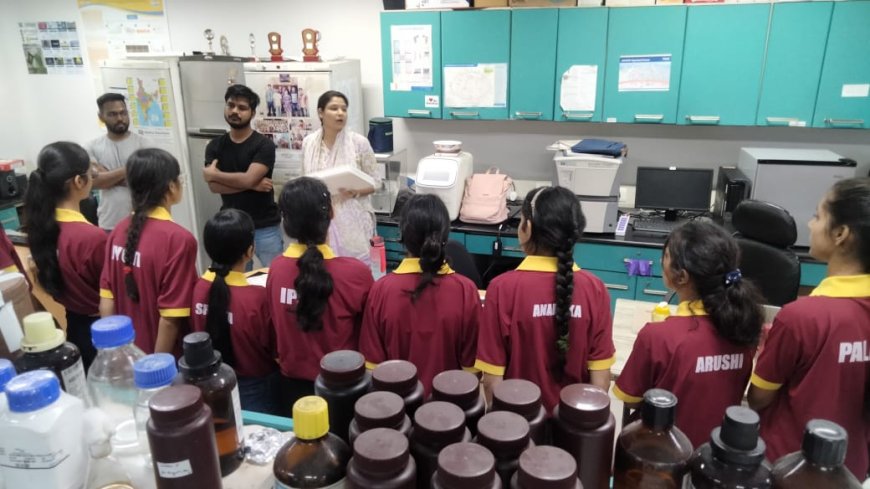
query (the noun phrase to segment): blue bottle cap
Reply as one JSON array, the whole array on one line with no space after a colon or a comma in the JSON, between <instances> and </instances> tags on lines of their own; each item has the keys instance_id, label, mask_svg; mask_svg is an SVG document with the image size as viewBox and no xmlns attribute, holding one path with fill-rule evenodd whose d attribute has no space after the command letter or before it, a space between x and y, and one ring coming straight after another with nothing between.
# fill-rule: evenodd
<instances>
[{"instance_id":1,"label":"blue bottle cap","mask_svg":"<svg viewBox=\"0 0 870 489\"><path fill-rule=\"evenodd\" d=\"M135 333L131 318L127 316L116 315L102 318L93 323L91 327L92 343L96 349L119 347L132 342L135 338Z\"/></svg>"},{"instance_id":2,"label":"blue bottle cap","mask_svg":"<svg viewBox=\"0 0 870 489\"><path fill-rule=\"evenodd\" d=\"M24 373L15 377L6 384L5 390L10 411L17 413L25 413L35 411L50 405L60 397L60 385L57 377L53 372L46 370L37 370Z\"/></svg>"},{"instance_id":3,"label":"blue bottle cap","mask_svg":"<svg viewBox=\"0 0 870 489\"><path fill-rule=\"evenodd\" d=\"M150 389L169 385L177 375L176 361L173 355L166 353L156 353L142 357L135 362L133 367L134 371L134 381L137 387L141 389Z\"/></svg>"},{"instance_id":4,"label":"blue bottle cap","mask_svg":"<svg viewBox=\"0 0 870 489\"><path fill-rule=\"evenodd\" d=\"M11 379L15 377L16 373L12 362L6 359L0 359L0 393L2 393L6 385Z\"/></svg>"}]
</instances>

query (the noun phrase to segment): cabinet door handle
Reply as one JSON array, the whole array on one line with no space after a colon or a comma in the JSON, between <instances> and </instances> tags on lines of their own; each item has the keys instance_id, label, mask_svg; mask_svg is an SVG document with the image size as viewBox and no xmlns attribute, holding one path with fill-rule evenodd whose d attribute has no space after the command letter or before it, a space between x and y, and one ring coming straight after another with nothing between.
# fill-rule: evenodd
<instances>
[{"instance_id":1,"label":"cabinet door handle","mask_svg":"<svg viewBox=\"0 0 870 489\"><path fill-rule=\"evenodd\" d=\"M769 117L765 117L767 124L788 124L794 122L798 122L799 120L798 118L788 117L773 117L767 116Z\"/></svg>"},{"instance_id":2,"label":"cabinet door handle","mask_svg":"<svg viewBox=\"0 0 870 489\"><path fill-rule=\"evenodd\" d=\"M631 259L627 258L624 258L623 261L625 263L629 263ZM654 265L654 261L652 260L648 260L648 262L651 266Z\"/></svg>"},{"instance_id":3,"label":"cabinet door handle","mask_svg":"<svg viewBox=\"0 0 870 489\"><path fill-rule=\"evenodd\" d=\"M693 124L718 124L720 121L720 116L713 116L691 115L687 115L686 120Z\"/></svg>"},{"instance_id":4,"label":"cabinet door handle","mask_svg":"<svg viewBox=\"0 0 870 489\"><path fill-rule=\"evenodd\" d=\"M503 246L503 251L518 252L523 253L525 252L521 249L523 248L505 246L504 248Z\"/></svg>"},{"instance_id":5,"label":"cabinet door handle","mask_svg":"<svg viewBox=\"0 0 870 489\"><path fill-rule=\"evenodd\" d=\"M864 126L864 119L841 119L827 118L823 120L826 124L834 126L851 125L855 125Z\"/></svg>"},{"instance_id":6,"label":"cabinet door handle","mask_svg":"<svg viewBox=\"0 0 870 489\"><path fill-rule=\"evenodd\" d=\"M409 109L407 112L410 117L418 117L431 118L432 115L431 110L413 109Z\"/></svg>"},{"instance_id":7,"label":"cabinet door handle","mask_svg":"<svg viewBox=\"0 0 870 489\"><path fill-rule=\"evenodd\" d=\"M668 293L668 291L662 291L654 289L650 289L644 288L643 290L643 294L655 296L660 296L665 297Z\"/></svg>"},{"instance_id":8,"label":"cabinet door handle","mask_svg":"<svg viewBox=\"0 0 870 489\"><path fill-rule=\"evenodd\" d=\"M452 111L449 113L452 117L459 118L464 118L477 117L479 116L479 112L475 111Z\"/></svg>"},{"instance_id":9,"label":"cabinet door handle","mask_svg":"<svg viewBox=\"0 0 870 489\"><path fill-rule=\"evenodd\" d=\"M515 116L520 119L540 119L544 113L540 112L518 111L516 111Z\"/></svg>"},{"instance_id":10,"label":"cabinet door handle","mask_svg":"<svg viewBox=\"0 0 870 489\"><path fill-rule=\"evenodd\" d=\"M595 114L591 112L587 113L583 113L563 112L562 117L567 120L591 120Z\"/></svg>"},{"instance_id":11,"label":"cabinet door handle","mask_svg":"<svg viewBox=\"0 0 870 489\"><path fill-rule=\"evenodd\" d=\"M383 241L386 243L400 243L400 239L398 238L383 238Z\"/></svg>"},{"instance_id":12,"label":"cabinet door handle","mask_svg":"<svg viewBox=\"0 0 870 489\"><path fill-rule=\"evenodd\" d=\"M635 114L634 117L635 120L643 122L657 123L662 122L664 118L663 114Z\"/></svg>"},{"instance_id":13,"label":"cabinet door handle","mask_svg":"<svg viewBox=\"0 0 870 489\"><path fill-rule=\"evenodd\" d=\"M605 283L605 287L608 289L619 290L625 291L629 290L629 285L613 284Z\"/></svg>"}]
</instances>

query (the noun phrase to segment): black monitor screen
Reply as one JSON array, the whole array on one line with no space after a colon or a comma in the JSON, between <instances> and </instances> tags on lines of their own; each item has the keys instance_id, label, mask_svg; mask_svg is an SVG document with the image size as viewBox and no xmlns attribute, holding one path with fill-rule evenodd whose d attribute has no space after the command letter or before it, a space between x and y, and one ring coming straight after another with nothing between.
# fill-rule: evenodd
<instances>
[{"instance_id":1,"label":"black monitor screen","mask_svg":"<svg viewBox=\"0 0 870 489\"><path fill-rule=\"evenodd\" d=\"M638 167L637 172L636 184L635 207L643 209L662 209L702 211L709 211L713 181L713 169L683 169L655 167Z\"/></svg>"}]
</instances>

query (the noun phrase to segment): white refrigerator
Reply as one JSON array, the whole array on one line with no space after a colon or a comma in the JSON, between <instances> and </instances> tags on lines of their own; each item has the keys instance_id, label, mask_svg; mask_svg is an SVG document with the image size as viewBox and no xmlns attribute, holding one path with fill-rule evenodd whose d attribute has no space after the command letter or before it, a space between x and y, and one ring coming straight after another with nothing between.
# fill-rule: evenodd
<instances>
[{"instance_id":1,"label":"white refrigerator","mask_svg":"<svg viewBox=\"0 0 870 489\"><path fill-rule=\"evenodd\" d=\"M339 60L321 62L249 62L244 65L246 84L260 96L260 103L253 122L254 129L270 137L276 145L276 163L273 172L273 179L276 200L284 183L301 175L302 163L302 139L321 126L317 113L317 99L328 90L338 90L348 97L348 128L365 136L359 60Z\"/></svg>"}]
</instances>

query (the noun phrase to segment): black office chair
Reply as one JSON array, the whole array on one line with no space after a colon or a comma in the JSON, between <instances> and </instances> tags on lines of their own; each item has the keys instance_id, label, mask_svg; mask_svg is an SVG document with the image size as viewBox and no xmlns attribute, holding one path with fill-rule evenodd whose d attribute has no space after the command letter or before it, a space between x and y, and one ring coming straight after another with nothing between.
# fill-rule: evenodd
<instances>
[{"instance_id":1,"label":"black office chair","mask_svg":"<svg viewBox=\"0 0 870 489\"><path fill-rule=\"evenodd\" d=\"M797 233L794 219L787 210L775 204L753 200L743 200L732 214L732 223L737 232L733 235L737 238L741 251L740 268L744 277L751 279L759 288L769 305L781 306L796 299L800 283L800 265L797 255L789 248L796 241Z\"/></svg>"}]
</instances>

